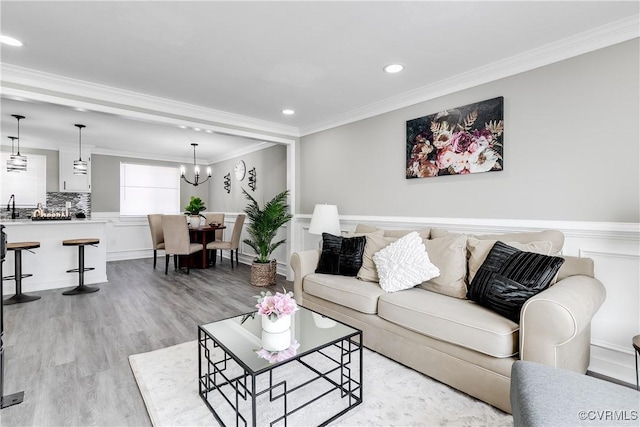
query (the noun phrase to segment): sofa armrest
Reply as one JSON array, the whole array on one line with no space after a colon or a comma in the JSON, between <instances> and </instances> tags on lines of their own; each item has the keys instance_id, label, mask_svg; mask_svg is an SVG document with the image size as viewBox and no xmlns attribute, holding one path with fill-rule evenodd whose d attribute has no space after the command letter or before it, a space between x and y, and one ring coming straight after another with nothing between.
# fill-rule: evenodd
<instances>
[{"instance_id":1,"label":"sofa armrest","mask_svg":"<svg viewBox=\"0 0 640 427\"><path fill-rule=\"evenodd\" d=\"M593 317L605 300L606 291L601 282L594 278L583 275L575 275L566 278L528 300L521 309L520 334L520 359L572 370L584 373L589 365L590 355L590 324Z\"/></svg>"},{"instance_id":2,"label":"sofa armrest","mask_svg":"<svg viewBox=\"0 0 640 427\"><path fill-rule=\"evenodd\" d=\"M307 275L315 272L320 258L320 250L309 250L307 251L297 252L292 254L290 262L290 265L294 273L294 292L295 298L299 305L303 305L302 290L302 284L303 278Z\"/></svg>"}]
</instances>

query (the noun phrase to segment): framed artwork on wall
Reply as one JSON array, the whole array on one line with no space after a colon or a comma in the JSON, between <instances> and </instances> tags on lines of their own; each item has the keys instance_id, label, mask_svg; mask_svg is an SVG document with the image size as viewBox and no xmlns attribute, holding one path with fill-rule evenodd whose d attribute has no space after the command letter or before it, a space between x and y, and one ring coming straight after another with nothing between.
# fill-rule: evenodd
<instances>
[{"instance_id":1,"label":"framed artwork on wall","mask_svg":"<svg viewBox=\"0 0 640 427\"><path fill-rule=\"evenodd\" d=\"M421 178L449 175L456 175L503 170L504 109L502 96L406 121L406 179Z\"/></svg>"}]
</instances>

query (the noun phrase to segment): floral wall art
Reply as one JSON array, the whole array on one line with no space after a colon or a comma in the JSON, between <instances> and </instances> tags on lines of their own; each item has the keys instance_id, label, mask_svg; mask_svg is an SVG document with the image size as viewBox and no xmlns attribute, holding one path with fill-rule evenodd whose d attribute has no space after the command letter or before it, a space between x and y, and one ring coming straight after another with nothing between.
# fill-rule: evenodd
<instances>
[{"instance_id":1,"label":"floral wall art","mask_svg":"<svg viewBox=\"0 0 640 427\"><path fill-rule=\"evenodd\" d=\"M503 110L503 96L492 99L471 104L415 119L406 122L406 178L421 178L448 175L456 175L503 170L503 133L504 129Z\"/></svg>"}]
</instances>

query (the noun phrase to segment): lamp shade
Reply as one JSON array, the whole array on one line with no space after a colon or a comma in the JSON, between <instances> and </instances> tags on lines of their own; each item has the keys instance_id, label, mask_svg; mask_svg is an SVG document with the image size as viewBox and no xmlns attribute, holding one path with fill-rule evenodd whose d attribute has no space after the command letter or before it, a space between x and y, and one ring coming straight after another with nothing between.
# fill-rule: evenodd
<instances>
[{"instance_id":1,"label":"lamp shade","mask_svg":"<svg viewBox=\"0 0 640 427\"><path fill-rule=\"evenodd\" d=\"M312 216L309 228L309 234L321 235L324 232L339 236L341 232L337 206L336 205L320 204L316 204Z\"/></svg>"}]
</instances>

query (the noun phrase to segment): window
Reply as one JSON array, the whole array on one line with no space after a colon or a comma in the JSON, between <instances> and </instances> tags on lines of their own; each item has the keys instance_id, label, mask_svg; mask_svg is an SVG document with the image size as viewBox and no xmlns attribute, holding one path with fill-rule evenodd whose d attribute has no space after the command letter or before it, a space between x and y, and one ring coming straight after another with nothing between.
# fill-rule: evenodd
<instances>
[{"instance_id":1,"label":"window","mask_svg":"<svg viewBox=\"0 0 640 427\"><path fill-rule=\"evenodd\" d=\"M1 186L0 199L3 202L8 201L12 194L15 194L16 207L26 208L31 207L36 207L37 203L46 204L46 156L42 155L27 154L27 170L19 172L7 172L6 164L10 156L9 152L2 152L0 156L0 166L1 170L0 181Z\"/></svg>"},{"instance_id":2,"label":"window","mask_svg":"<svg viewBox=\"0 0 640 427\"><path fill-rule=\"evenodd\" d=\"M179 213L180 177L178 168L170 167L121 163L120 168L120 216L146 215L152 213L169 214Z\"/></svg>"}]
</instances>

